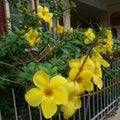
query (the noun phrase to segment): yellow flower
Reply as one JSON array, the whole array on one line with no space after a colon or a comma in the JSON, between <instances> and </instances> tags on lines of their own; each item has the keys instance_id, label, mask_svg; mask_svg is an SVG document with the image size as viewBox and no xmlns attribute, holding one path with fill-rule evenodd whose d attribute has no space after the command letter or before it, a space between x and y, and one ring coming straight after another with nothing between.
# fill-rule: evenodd
<instances>
[{"instance_id":1,"label":"yellow flower","mask_svg":"<svg viewBox=\"0 0 120 120\"><path fill-rule=\"evenodd\" d=\"M80 59L72 59L69 61L69 65L71 69L72 68L79 69L81 65Z\"/></svg>"},{"instance_id":2,"label":"yellow flower","mask_svg":"<svg viewBox=\"0 0 120 120\"><path fill-rule=\"evenodd\" d=\"M107 49L106 45L99 45L93 48L100 53L105 54L107 50Z\"/></svg>"},{"instance_id":3,"label":"yellow flower","mask_svg":"<svg viewBox=\"0 0 120 120\"><path fill-rule=\"evenodd\" d=\"M44 116L46 119L50 118L56 113L57 109L57 105L66 104L68 101L68 93L66 87L64 86L67 81L64 77L60 76L55 76L51 78L49 75L44 72L40 70L41 71L36 72L33 77L33 81L35 85L38 88L33 88L28 91L25 95L25 99L28 103L29 104L34 107L39 106L41 103L41 108Z\"/></svg>"},{"instance_id":4,"label":"yellow flower","mask_svg":"<svg viewBox=\"0 0 120 120\"><path fill-rule=\"evenodd\" d=\"M88 37L84 39L84 41L87 45L88 44L95 39L95 34L94 34L92 29L91 28L87 28L89 29L85 32L85 36Z\"/></svg>"},{"instance_id":5,"label":"yellow flower","mask_svg":"<svg viewBox=\"0 0 120 120\"><path fill-rule=\"evenodd\" d=\"M39 33L35 30L32 29L32 28L25 34L25 38L29 43L32 48L33 46L34 48L35 44L40 42L40 38L38 38Z\"/></svg>"},{"instance_id":6,"label":"yellow flower","mask_svg":"<svg viewBox=\"0 0 120 120\"><path fill-rule=\"evenodd\" d=\"M112 34L110 30L106 30L106 34L107 38L102 39L98 39L98 44L95 48L99 53L106 54L107 53L108 54L112 54L113 52L113 45Z\"/></svg>"},{"instance_id":7,"label":"yellow flower","mask_svg":"<svg viewBox=\"0 0 120 120\"><path fill-rule=\"evenodd\" d=\"M62 34L64 31L64 27L60 25L58 25L54 30L56 34Z\"/></svg>"},{"instance_id":8,"label":"yellow flower","mask_svg":"<svg viewBox=\"0 0 120 120\"><path fill-rule=\"evenodd\" d=\"M89 38L85 38L84 41L85 44L89 44L91 41Z\"/></svg>"},{"instance_id":9,"label":"yellow flower","mask_svg":"<svg viewBox=\"0 0 120 120\"><path fill-rule=\"evenodd\" d=\"M43 7L39 5L38 8L38 13L37 14L39 18L44 20L44 21L49 23L50 28L52 28L52 20L53 14L49 12L49 11L48 7L45 6Z\"/></svg>"},{"instance_id":10,"label":"yellow flower","mask_svg":"<svg viewBox=\"0 0 120 120\"><path fill-rule=\"evenodd\" d=\"M94 49L95 53L92 57L93 62L97 61L97 62L100 66L103 65L105 67L109 67L111 65L104 59L103 58L100 54L99 52Z\"/></svg>"},{"instance_id":11,"label":"yellow flower","mask_svg":"<svg viewBox=\"0 0 120 120\"><path fill-rule=\"evenodd\" d=\"M101 67L97 62L96 60L96 64L95 69L93 75L93 81L96 86L100 89L101 89L103 85L102 76L102 72Z\"/></svg>"},{"instance_id":12,"label":"yellow flower","mask_svg":"<svg viewBox=\"0 0 120 120\"><path fill-rule=\"evenodd\" d=\"M86 56L82 56L80 60L78 59L74 59L70 60L69 65L71 69L69 73L69 79L78 83L80 87L80 93L82 93L86 90L87 91L92 91L93 89L93 84L91 80L92 79L95 68L95 65L91 58L90 59L89 55L82 69L78 75L78 73L85 60Z\"/></svg>"},{"instance_id":13,"label":"yellow flower","mask_svg":"<svg viewBox=\"0 0 120 120\"><path fill-rule=\"evenodd\" d=\"M87 56L83 56L83 58L82 56L80 60L78 59L71 59L69 62L70 69L71 68L80 69L80 68L84 62L84 61L86 57ZM94 71L95 65L94 63L89 56L88 57L82 69L83 70L88 70L92 72Z\"/></svg>"},{"instance_id":14,"label":"yellow flower","mask_svg":"<svg viewBox=\"0 0 120 120\"><path fill-rule=\"evenodd\" d=\"M105 67L109 67L110 65L107 61L103 59L103 57L98 53L100 52L95 51L95 53L92 57L92 59L95 64L95 68L93 74L93 81L96 86L100 89L102 88L103 84L102 78L102 74L101 65L103 65Z\"/></svg>"},{"instance_id":15,"label":"yellow flower","mask_svg":"<svg viewBox=\"0 0 120 120\"><path fill-rule=\"evenodd\" d=\"M71 82L67 82L66 87L68 91L69 96L68 97L68 103L61 106L61 109L63 113L64 119L68 119L69 118L74 114L77 109L81 108L82 105L79 94L79 87L77 83Z\"/></svg>"},{"instance_id":16,"label":"yellow flower","mask_svg":"<svg viewBox=\"0 0 120 120\"><path fill-rule=\"evenodd\" d=\"M87 91L92 91L93 89L93 84L91 80L92 79L92 75L91 71L87 70L85 70L81 71L78 75L79 69L72 68L69 73L69 78L68 79L77 83L78 83L80 91L80 93L82 93L86 90Z\"/></svg>"}]
</instances>

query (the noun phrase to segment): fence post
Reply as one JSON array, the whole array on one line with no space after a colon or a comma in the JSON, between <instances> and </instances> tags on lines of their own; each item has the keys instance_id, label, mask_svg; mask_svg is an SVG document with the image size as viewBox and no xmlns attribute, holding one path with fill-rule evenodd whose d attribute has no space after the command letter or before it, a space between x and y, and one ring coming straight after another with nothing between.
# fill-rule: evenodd
<instances>
[{"instance_id":1,"label":"fence post","mask_svg":"<svg viewBox=\"0 0 120 120\"><path fill-rule=\"evenodd\" d=\"M12 91L13 101L15 114L15 120L18 120L17 108L16 103L14 90L12 87Z\"/></svg>"},{"instance_id":2,"label":"fence post","mask_svg":"<svg viewBox=\"0 0 120 120\"><path fill-rule=\"evenodd\" d=\"M0 113L0 120L2 120L1 110Z\"/></svg>"}]
</instances>

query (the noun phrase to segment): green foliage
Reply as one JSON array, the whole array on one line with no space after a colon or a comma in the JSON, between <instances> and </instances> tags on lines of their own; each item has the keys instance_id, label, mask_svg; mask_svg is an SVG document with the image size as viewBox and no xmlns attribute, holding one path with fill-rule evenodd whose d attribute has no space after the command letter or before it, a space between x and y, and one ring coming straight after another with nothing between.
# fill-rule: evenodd
<instances>
[{"instance_id":1,"label":"green foliage","mask_svg":"<svg viewBox=\"0 0 120 120\"><path fill-rule=\"evenodd\" d=\"M70 10L68 11L75 9L76 7L76 5L74 1L70 1L70 3L69 4L63 0L54 0L56 1L51 0L47 0L45 1L49 4L47 5L51 5L49 7L51 12L52 12L54 17L56 18L60 18L64 16L64 12L67 10Z\"/></svg>"},{"instance_id":2,"label":"green foliage","mask_svg":"<svg viewBox=\"0 0 120 120\"><path fill-rule=\"evenodd\" d=\"M43 21L43 19L41 23L34 11L32 12L26 8L26 4L24 1L19 7L18 0L7 0L9 1L11 5L13 5L18 15L10 19L8 19L8 23L11 23L12 27L7 30L9 31L5 34L7 35L0 36L0 51L1 49L0 58L0 88L4 89L8 88L8 86L16 87L16 84L10 84L14 82L15 82L19 85L24 85L25 87L23 91L26 89L27 90L33 87L33 76L36 71L41 70L42 70L48 74L52 77L59 74L64 76L67 77L70 68L69 67L69 61L72 59L78 59L84 55L86 55L90 49L93 44L93 43L86 44L84 43L85 33L86 29L80 28L82 29L74 29L72 33L67 32L67 30L62 33L63 34L58 35L54 33L54 29L49 30L49 28L44 29L44 24L48 24ZM70 1L70 4L64 3L64 0L56 0L56 3L51 0L47 0L47 3L50 4L50 12L52 12L54 16L54 18L59 18L63 17L63 13L67 10L71 10L76 7L75 3L72 1ZM32 47L31 47L26 39L25 35L31 28L36 30L40 34L36 37L40 39L40 43L36 44L36 46ZM102 73L106 76L111 78L112 75L116 75L116 77L120 77L119 72L120 74L120 68L119 66L116 70L113 68L106 68L104 73ZM120 41L119 39L114 41L114 47L115 51L112 59L107 59L112 63L120 54ZM99 27L101 28L97 31L93 31L96 37L101 38L106 38L106 28ZM7 102L9 97L10 96L4 96L2 97L6 98L1 100L4 103L5 99L8 99ZM2 109L5 105L0 102L0 109ZM9 110L7 106L4 110L5 111ZM97 36L98 33L101 33L100 36ZM9 82L4 80L6 79L10 81ZM4 92L9 92L9 89ZM58 110L58 114L59 112L61 110Z\"/></svg>"}]
</instances>

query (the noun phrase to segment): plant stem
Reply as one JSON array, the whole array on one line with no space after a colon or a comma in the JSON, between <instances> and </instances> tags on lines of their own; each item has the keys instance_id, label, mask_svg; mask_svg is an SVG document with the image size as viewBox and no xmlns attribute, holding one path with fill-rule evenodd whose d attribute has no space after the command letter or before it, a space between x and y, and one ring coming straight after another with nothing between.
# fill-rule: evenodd
<instances>
[{"instance_id":1,"label":"plant stem","mask_svg":"<svg viewBox=\"0 0 120 120\"><path fill-rule=\"evenodd\" d=\"M14 66L10 64L4 62L0 62L0 64L6 65L7 66L11 66L9 67L16 69L17 70L19 69Z\"/></svg>"},{"instance_id":2,"label":"plant stem","mask_svg":"<svg viewBox=\"0 0 120 120\"><path fill-rule=\"evenodd\" d=\"M27 87L25 85L18 82L16 82L12 80L3 78L0 76L0 80L1 80L12 83L17 84L23 87Z\"/></svg>"}]
</instances>

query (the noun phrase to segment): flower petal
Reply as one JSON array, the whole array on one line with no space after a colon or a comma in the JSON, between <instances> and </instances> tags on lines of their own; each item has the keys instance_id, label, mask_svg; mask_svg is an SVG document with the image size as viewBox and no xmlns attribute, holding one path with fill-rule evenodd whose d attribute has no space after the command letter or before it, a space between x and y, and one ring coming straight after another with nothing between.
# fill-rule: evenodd
<instances>
[{"instance_id":1,"label":"flower petal","mask_svg":"<svg viewBox=\"0 0 120 120\"><path fill-rule=\"evenodd\" d=\"M98 62L97 64L96 62L96 66L94 71L94 75L96 75L102 78L102 72L101 67Z\"/></svg>"},{"instance_id":2,"label":"flower petal","mask_svg":"<svg viewBox=\"0 0 120 120\"><path fill-rule=\"evenodd\" d=\"M50 76L43 71L41 70L37 72L36 72L33 77L33 81L36 86L41 89L45 88L48 84L49 82L49 78Z\"/></svg>"},{"instance_id":3,"label":"flower petal","mask_svg":"<svg viewBox=\"0 0 120 120\"><path fill-rule=\"evenodd\" d=\"M82 103L80 99L80 96L75 96L72 100L73 104L74 102L75 108L76 109L80 109L82 107Z\"/></svg>"},{"instance_id":4,"label":"flower petal","mask_svg":"<svg viewBox=\"0 0 120 120\"><path fill-rule=\"evenodd\" d=\"M42 102L41 105L42 111L45 118L48 119L52 117L56 112L57 110L57 106L53 99L48 98Z\"/></svg>"},{"instance_id":5,"label":"flower petal","mask_svg":"<svg viewBox=\"0 0 120 120\"><path fill-rule=\"evenodd\" d=\"M75 107L73 102L69 102L68 104L64 105L62 105L61 109L63 113L64 119L68 119L69 118L73 115L75 111Z\"/></svg>"},{"instance_id":6,"label":"flower petal","mask_svg":"<svg viewBox=\"0 0 120 120\"><path fill-rule=\"evenodd\" d=\"M79 71L78 69L74 69L74 68L70 70L69 74L69 78L72 82L74 80L76 76Z\"/></svg>"},{"instance_id":7,"label":"flower petal","mask_svg":"<svg viewBox=\"0 0 120 120\"><path fill-rule=\"evenodd\" d=\"M33 88L29 90L25 95L25 99L27 102L29 104L34 107L39 106L37 105L41 104L41 102L42 102L44 98L43 93L39 88Z\"/></svg>"},{"instance_id":8,"label":"flower petal","mask_svg":"<svg viewBox=\"0 0 120 120\"><path fill-rule=\"evenodd\" d=\"M94 75L93 78L93 82L94 80L95 86L96 84L98 88L101 89L103 85L103 83L102 79L98 76Z\"/></svg>"},{"instance_id":9,"label":"flower petal","mask_svg":"<svg viewBox=\"0 0 120 120\"><path fill-rule=\"evenodd\" d=\"M80 60L78 59L71 59L69 62L70 69L71 68L75 68L79 69L80 67Z\"/></svg>"},{"instance_id":10,"label":"flower petal","mask_svg":"<svg viewBox=\"0 0 120 120\"><path fill-rule=\"evenodd\" d=\"M38 12L39 12L43 11L43 7L39 5L38 8Z\"/></svg>"},{"instance_id":11,"label":"flower petal","mask_svg":"<svg viewBox=\"0 0 120 120\"><path fill-rule=\"evenodd\" d=\"M85 89L83 84L79 84L79 93L81 94L85 92Z\"/></svg>"},{"instance_id":12,"label":"flower petal","mask_svg":"<svg viewBox=\"0 0 120 120\"><path fill-rule=\"evenodd\" d=\"M83 70L85 71L80 72L79 76L82 80L82 82L90 81L92 78L93 73L92 72L88 70Z\"/></svg>"},{"instance_id":13,"label":"flower petal","mask_svg":"<svg viewBox=\"0 0 120 120\"><path fill-rule=\"evenodd\" d=\"M84 84L85 86L85 90L88 91L92 91L94 88L93 83L90 81L89 81Z\"/></svg>"},{"instance_id":14,"label":"flower petal","mask_svg":"<svg viewBox=\"0 0 120 120\"><path fill-rule=\"evenodd\" d=\"M71 94L71 93L75 95L78 95L80 90L79 91L79 86L77 82L72 81L68 81L65 85L69 94Z\"/></svg>"},{"instance_id":15,"label":"flower petal","mask_svg":"<svg viewBox=\"0 0 120 120\"><path fill-rule=\"evenodd\" d=\"M51 77L50 84L53 88L57 87L61 85L64 85L67 81L64 77L60 76L54 76L52 79Z\"/></svg>"},{"instance_id":16,"label":"flower petal","mask_svg":"<svg viewBox=\"0 0 120 120\"><path fill-rule=\"evenodd\" d=\"M102 65L105 67L109 67L110 65L107 61L103 59L102 61Z\"/></svg>"},{"instance_id":17,"label":"flower petal","mask_svg":"<svg viewBox=\"0 0 120 120\"><path fill-rule=\"evenodd\" d=\"M54 95L53 95L55 99L56 104L58 105L62 104L66 104L68 101L68 93L66 87L62 86L58 87L54 90Z\"/></svg>"}]
</instances>

